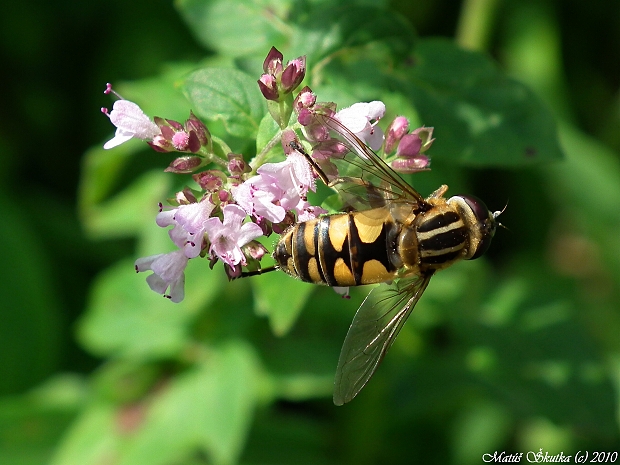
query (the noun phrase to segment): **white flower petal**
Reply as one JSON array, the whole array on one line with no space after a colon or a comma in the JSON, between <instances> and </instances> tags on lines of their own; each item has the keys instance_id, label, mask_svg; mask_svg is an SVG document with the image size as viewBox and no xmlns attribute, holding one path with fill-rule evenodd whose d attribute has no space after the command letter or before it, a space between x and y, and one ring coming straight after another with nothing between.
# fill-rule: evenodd
<instances>
[{"instance_id":1,"label":"white flower petal","mask_svg":"<svg viewBox=\"0 0 620 465\"><path fill-rule=\"evenodd\" d=\"M116 131L115 136L110 140L104 144L103 149L110 149L115 147L129 140L134 137L134 134L126 132L118 128Z\"/></svg>"}]
</instances>

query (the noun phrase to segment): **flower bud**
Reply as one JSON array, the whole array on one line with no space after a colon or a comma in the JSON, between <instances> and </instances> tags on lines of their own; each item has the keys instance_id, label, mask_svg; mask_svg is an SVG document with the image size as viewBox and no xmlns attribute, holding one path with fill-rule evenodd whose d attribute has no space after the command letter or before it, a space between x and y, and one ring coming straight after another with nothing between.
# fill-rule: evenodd
<instances>
[{"instance_id":1,"label":"flower bud","mask_svg":"<svg viewBox=\"0 0 620 465\"><path fill-rule=\"evenodd\" d=\"M288 62L286 67L282 73L281 79L282 89L283 93L290 93L298 87L304 79L306 71L306 57L302 56Z\"/></svg>"},{"instance_id":2,"label":"flower bud","mask_svg":"<svg viewBox=\"0 0 620 465\"><path fill-rule=\"evenodd\" d=\"M301 145L294 130L288 129L283 132L281 138L281 142L285 155L288 155L299 149Z\"/></svg>"},{"instance_id":3,"label":"flower bud","mask_svg":"<svg viewBox=\"0 0 620 465\"><path fill-rule=\"evenodd\" d=\"M258 81L259 88L264 97L268 100L274 101L278 101L279 95L276 79L273 75L267 74L263 74Z\"/></svg>"},{"instance_id":4,"label":"flower bud","mask_svg":"<svg viewBox=\"0 0 620 465\"><path fill-rule=\"evenodd\" d=\"M191 173L202 164L202 158L195 156L182 156L184 157L179 157L172 161L168 167L163 171L170 172L180 174L187 174Z\"/></svg>"},{"instance_id":5,"label":"flower bud","mask_svg":"<svg viewBox=\"0 0 620 465\"><path fill-rule=\"evenodd\" d=\"M194 174L192 177L200 186L204 190L208 192L214 192L218 190L223 186L227 179L225 175L221 171L217 170L207 170L202 172Z\"/></svg>"},{"instance_id":6,"label":"flower bud","mask_svg":"<svg viewBox=\"0 0 620 465\"><path fill-rule=\"evenodd\" d=\"M263 256L269 253L265 246L255 240L252 240L242 248L245 255L249 258L256 260L261 260Z\"/></svg>"},{"instance_id":7,"label":"flower bud","mask_svg":"<svg viewBox=\"0 0 620 465\"><path fill-rule=\"evenodd\" d=\"M283 56L281 52L272 46L265 59L263 65L263 69L265 73L274 75L278 74L282 72L282 68Z\"/></svg>"},{"instance_id":8,"label":"flower bud","mask_svg":"<svg viewBox=\"0 0 620 465\"><path fill-rule=\"evenodd\" d=\"M171 140L172 144L177 151L187 151L189 146L190 136L187 132L183 131L179 131L173 135Z\"/></svg>"},{"instance_id":9,"label":"flower bud","mask_svg":"<svg viewBox=\"0 0 620 465\"><path fill-rule=\"evenodd\" d=\"M256 218L256 224L258 224L262 231L264 236L268 237L272 234L273 230L272 223L264 217L260 216L260 217Z\"/></svg>"},{"instance_id":10,"label":"flower bud","mask_svg":"<svg viewBox=\"0 0 620 465\"><path fill-rule=\"evenodd\" d=\"M205 124L199 119L195 115L191 110L190 112L190 117L186 120L185 125L185 130L191 134L192 132L195 133L199 143L201 147L207 147L211 142L211 137L209 132Z\"/></svg>"},{"instance_id":11,"label":"flower bud","mask_svg":"<svg viewBox=\"0 0 620 465\"><path fill-rule=\"evenodd\" d=\"M243 174L248 173L252 170L251 169L244 159L242 155L238 154L230 153L227 155L228 159L228 166L227 168L230 174L237 177Z\"/></svg>"},{"instance_id":12,"label":"flower bud","mask_svg":"<svg viewBox=\"0 0 620 465\"><path fill-rule=\"evenodd\" d=\"M405 158L411 158L415 157L419 155L422 144L421 138L417 134L411 133L413 134L407 134L403 136L398 145L396 153L398 157Z\"/></svg>"},{"instance_id":13,"label":"flower bud","mask_svg":"<svg viewBox=\"0 0 620 465\"><path fill-rule=\"evenodd\" d=\"M396 171L400 173L409 174L421 171L428 170L430 165L430 161L428 157L424 155L419 155L414 157L408 158L400 158L396 159L391 162L391 167Z\"/></svg>"},{"instance_id":14,"label":"flower bud","mask_svg":"<svg viewBox=\"0 0 620 465\"><path fill-rule=\"evenodd\" d=\"M230 281L240 277L242 272L242 268L239 264L232 266L228 264L224 264L225 271Z\"/></svg>"},{"instance_id":15,"label":"flower bud","mask_svg":"<svg viewBox=\"0 0 620 465\"><path fill-rule=\"evenodd\" d=\"M296 97L293 104L295 111L299 114L302 110L307 109L311 109L315 105L316 101L316 96L308 86L305 86L299 93Z\"/></svg>"},{"instance_id":16,"label":"flower bud","mask_svg":"<svg viewBox=\"0 0 620 465\"><path fill-rule=\"evenodd\" d=\"M408 132L409 128L409 121L404 117L398 116L391 122L386 131L386 136L384 144L384 152L387 154L391 153L395 147L399 142L402 138Z\"/></svg>"},{"instance_id":17,"label":"flower bud","mask_svg":"<svg viewBox=\"0 0 620 465\"><path fill-rule=\"evenodd\" d=\"M179 205L184 205L193 203L197 203L197 200L194 194L189 188L186 188L181 191L176 193L175 196L175 200L178 204Z\"/></svg>"}]
</instances>

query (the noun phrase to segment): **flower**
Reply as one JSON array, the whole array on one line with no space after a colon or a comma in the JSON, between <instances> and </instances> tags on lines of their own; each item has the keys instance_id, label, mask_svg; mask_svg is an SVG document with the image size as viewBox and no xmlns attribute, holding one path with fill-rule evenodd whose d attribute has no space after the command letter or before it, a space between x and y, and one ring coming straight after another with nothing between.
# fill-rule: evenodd
<instances>
[{"instance_id":1,"label":"flower","mask_svg":"<svg viewBox=\"0 0 620 465\"><path fill-rule=\"evenodd\" d=\"M274 223L279 223L284 219L286 212L284 208L277 203L281 195L282 191L274 182L272 178L260 174L250 178L233 190L233 196L238 205L249 215L260 221L263 218Z\"/></svg>"},{"instance_id":2,"label":"flower","mask_svg":"<svg viewBox=\"0 0 620 465\"><path fill-rule=\"evenodd\" d=\"M104 114L108 115L111 121L117 128L114 137L103 145L104 149L110 149L119 145L129 140L134 137L145 140L151 140L160 133L159 127L149 119L137 104L127 100L118 100L114 102L112 111L108 114L106 109L101 109Z\"/></svg>"},{"instance_id":3,"label":"flower","mask_svg":"<svg viewBox=\"0 0 620 465\"><path fill-rule=\"evenodd\" d=\"M207 235L211 243L210 249L210 253L216 256L229 266L234 267L239 264L246 265L246 259L241 248L251 241L262 235L262 229L256 223L248 223L242 224L246 216L246 212L238 205L230 204L223 208L224 222L216 217L209 218L204 224Z\"/></svg>"},{"instance_id":4,"label":"flower","mask_svg":"<svg viewBox=\"0 0 620 465\"><path fill-rule=\"evenodd\" d=\"M209 153L212 147L212 138L206 126L190 110L190 117L182 124L174 120L157 117L153 118L155 123L159 128L159 134L147 143L154 149L159 152L166 152L175 151L197 153L202 149Z\"/></svg>"},{"instance_id":5,"label":"flower","mask_svg":"<svg viewBox=\"0 0 620 465\"><path fill-rule=\"evenodd\" d=\"M188 263L188 259L181 249L165 254L159 254L138 259L135 263L136 272L153 271L153 274L149 275L146 280L150 288L154 291L163 295L168 298L173 302L177 303L183 300L184 296L184 286L185 278L184 271ZM165 293L169 288L169 294Z\"/></svg>"},{"instance_id":6,"label":"flower","mask_svg":"<svg viewBox=\"0 0 620 465\"><path fill-rule=\"evenodd\" d=\"M373 101L368 103L364 102L354 104L350 107L341 110L335 114L335 118L339 121L352 132L374 150L378 150L383 143L383 132L376 124L381 117L385 114L385 104L380 101Z\"/></svg>"},{"instance_id":7,"label":"flower","mask_svg":"<svg viewBox=\"0 0 620 465\"><path fill-rule=\"evenodd\" d=\"M301 199L305 199L308 190L315 191L316 187L314 177L309 164L303 155L294 150L283 162L265 164L256 171L261 175L272 178L274 184L280 188L282 192L278 199L282 207L286 210L291 210L298 204Z\"/></svg>"},{"instance_id":8,"label":"flower","mask_svg":"<svg viewBox=\"0 0 620 465\"><path fill-rule=\"evenodd\" d=\"M307 210L306 193L310 190L314 191L316 188L315 179L309 164L303 155L296 151L292 151L285 161L277 163L266 163L257 170L258 175L247 180L233 191L233 195L237 203L250 215L257 219L263 217L274 223L278 223L284 220L287 211L294 210L298 215Z\"/></svg>"},{"instance_id":9,"label":"flower","mask_svg":"<svg viewBox=\"0 0 620 465\"><path fill-rule=\"evenodd\" d=\"M200 202L185 204L173 209L160 211L156 219L157 224L161 227L174 226L168 233L171 239L184 253L187 258L194 258L198 256L202 250L203 241L205 233L205 224L213 210L215 206L207 197Z\"/></svg>"}]
</instances>

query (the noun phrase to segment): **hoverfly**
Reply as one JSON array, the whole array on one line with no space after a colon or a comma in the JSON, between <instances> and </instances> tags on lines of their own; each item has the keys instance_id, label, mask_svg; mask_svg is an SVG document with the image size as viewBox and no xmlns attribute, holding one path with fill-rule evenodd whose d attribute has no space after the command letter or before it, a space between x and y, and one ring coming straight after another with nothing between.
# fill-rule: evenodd
<instances>
[{"instance_id":1,"label":"hoverfly","mask_svg":"<svg viewBox=\"0 0 620 465\"><path fill-rule=\"evenodd\" d=\"M329 180L315 161L297 143L293 148L302 153L325 183L338 189L356 207L349 211L323 216L295 224L282 234L273 253L277 268L305 282L341 287L392 282L372 289L357 311L346 337L339 358L335 380L334 403L339 406L352 400L371 378L435 273L460 260L478 258L487 250L496 229L499 212L491 213L482 201L470 195L459 195L446 199L447 185L442 185L426 199L406 182L363 142L337 120L329 116L316 114L321 124L335 133L348 149L348 154L341 159L357 175Z\"/></svg>"}]
</instances>

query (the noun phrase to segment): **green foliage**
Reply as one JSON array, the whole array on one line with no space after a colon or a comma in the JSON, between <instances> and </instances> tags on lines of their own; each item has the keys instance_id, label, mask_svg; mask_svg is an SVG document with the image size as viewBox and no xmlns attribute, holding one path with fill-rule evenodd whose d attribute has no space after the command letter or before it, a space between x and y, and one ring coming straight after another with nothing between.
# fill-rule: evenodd
<instances>
[{"instance_id":1,"label":"green foliage","mask_svg":"<svg viewBox=\"0 0 620 465\"><path fill-rule=\"evenodd\" d=\"M206 68L196 71L190 74L184 82L184 89L187 99L197 115L207 120L222 121L226 133L232 136L247 139L255 139L260 121L265 113L265 102L261 97L255 79L245 73L231 69Z\"/></svg>"},{"instance_id":2,"label":"green foliage","mask_svg":"<svg viewBox=\"0 0 620 465\"><path fill-rule=\"evenodd\" d=\"M438 272L371 383L352 403L338 409L331 404L334 371L346 329L368 289L353 289L350 302L327 289L298 282L279 272L228 283L219 263L211 271L207 260L192 260L186 271L185 300L177 305L151 291L134 269L135 258L170 251L169 235L154 223L158 205L192 180L163 172L171 156L153 152L136 140L108 151L98 141L82 157L77 203L80 225L67 206L29 177L26 190L7 174L0 196L6 214L0 231L5 247L3 319L0 394L0 464L207 464L480 463L483 454L546 451L573 455L579 450L617 450L620 446L620 314L620 217L617 212L620 184L617 131L605 129L591 137L571 121L595 119L590 112L569 118L572 100L587 108L578 91L595 87L605 96L606 75L588 67L587 85L570 91L564 75L586 68L586 61L563 65L553 41L562 39L550 10L514 1L495 21L498 31L489 50L503 61L497 63L485 52L462 49L456 40L428 37L446 34L446 5L428 1L425 12L403 2L398 11L384 2L259 0L233 3L221 0L176 0L175 7L186 24L174 32L184 43L137 41L129 34L115 53L135 50L135 57L164 55L159 70L117 68L120 76L151 75L114 86L125 98L139 103L148 115L184 121L191 109L206 122L222 155L230 149L249 158L271 144L279 133L256 83L269 47L276 46L288 59L307 54L307 83L322 101L337 101L340 109L357 101L384 100L390 117L404 114L416 125L434 126L431 170L407 178L425 196L444 182L454 190L476 194L495 210L509 203L488 256ZM66 117L37 147L60 144L70 118ZM611 13L606 11L587 32L571 28L584 45ZM596 107L599 126L614 127L612 103L605 112ZM264 160L284 159L277 143ZM52 162L67 169L66 148ZM188 29L203 50L190 52ZM517 19L531 18L537 28L519 27ZM7 155L25 144L3 142ZM136 32L140 14L133 10L131 30ZM540 33L549 39L538 47L531 46Z\"/></svg>"}]
</instances>

